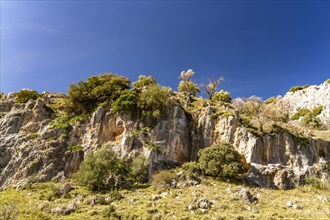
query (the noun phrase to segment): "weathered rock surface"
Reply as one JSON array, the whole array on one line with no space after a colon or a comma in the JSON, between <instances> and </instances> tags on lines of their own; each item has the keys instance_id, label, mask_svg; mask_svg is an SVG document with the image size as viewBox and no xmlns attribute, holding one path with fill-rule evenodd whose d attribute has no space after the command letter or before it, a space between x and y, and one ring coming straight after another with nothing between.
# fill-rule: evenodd
<instances>
[{"instance_id":1,"label":"weathered rock surface","mask_svg":"<svg viewBox=\"0 0 330 220\"><path fill-rule=\"evenodd\" d=\"M287 92L283 99L286 103L291 115L293 115L298 109L303 108L312 109L319 106L323 106L323 110L319 116L318 116L325 125L330 129L330 83L327 81L320 85L313 85L308 87L304 89L293 92Z\"/></svg>"},{"instance_id":2,"label":"weathered rock surface","mask_svg":"<svg viewBox=\"0 0 330 220\"><path fill-rule=\"evenodd\" d=\"M22 104L15 103L13 94L7 94L0 103L0 186L11 184L16 184L35 174L40 181L47 181L53 179L60 180L68 177L79 168L85 153L96 150L102 145L108 145L124 156L133 157L142 153L149 161L149 176L156 170L174 167L187 161L196 160L198 150L203 147L207 147L214 143L228 143L232 145L244 156L246 161L251 167L245 178L247 182L267 187L290 189L302 183L304 175L315 174L324 178L329 167L330 155L330 142L323 140L316 140L309 138L307 144L300 143L291 134L284 130L258 137L249 132L235 116L212 118L215 110L210 107L205 108L198 116L193 117L180 105L171 106L164 110L160 118L156 120L143 116L123 115L113 114L110 109L98 108L86 122L74 123L71 131L51 127L50 122L55 119L51 112L47 111L46 104L57 98L57 94L49 94L40 99ZM285 99L290 100L290 96L297 101L291 101L290 108L295 109L304 105L305 101L300 101L298 94L328 96L327 90L330 86L325 84L319 87L308 87L305 93L301 90L293 94L287 94ZM67 150L68 146L75 146L80 144L84 150L72 151ZM323 99L319 102L311 102L310 107L328 103ZM324 122L329 119L328 110L324 110L322 116Z\"/></svg>"}]
</instances>

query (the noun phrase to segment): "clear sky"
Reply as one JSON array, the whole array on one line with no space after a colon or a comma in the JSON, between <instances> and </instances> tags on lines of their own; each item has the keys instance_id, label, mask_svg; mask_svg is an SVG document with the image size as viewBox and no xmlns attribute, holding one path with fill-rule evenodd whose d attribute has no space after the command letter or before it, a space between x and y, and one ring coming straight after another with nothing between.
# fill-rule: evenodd
<instances>
[{"instance_id":1,"label":"clear sky","mask_svg":"<svg viewBox=\"0 0 330 220\"><path fill-rule=\"evenodd\" d=\"M66 92L70 84L81 79L86 80L88 76L109 72L123 75L135 82L140 74L155 76L160 84L168 86L176 90L179 82L178 76L182 70L193 69L195 73L195 81L199 83L207 82L209 77L217 78L224 75L225 81L219 88L229 91L233 97L248 97L254 94L265 99L271 96L284 95L293 85L319 84L330 78L329 61L329 1L174 1L21 1L1 1L1 92L19 91L23 88L30 88L39 91L51 91Z\"/></svg>"}]
</instances>

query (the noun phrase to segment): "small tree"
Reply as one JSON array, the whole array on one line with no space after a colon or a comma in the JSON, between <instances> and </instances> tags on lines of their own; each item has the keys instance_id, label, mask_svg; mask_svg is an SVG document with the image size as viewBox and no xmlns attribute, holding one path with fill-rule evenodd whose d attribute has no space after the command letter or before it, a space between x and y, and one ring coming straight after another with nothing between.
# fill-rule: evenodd
<instances>
[{"instance_id":1,"label":"small tree","mask_svg":"<svg viewBox=\"0 0 330 220\"><path fill-rule=\"evenodd\" d=\"M156 79L152 76L150 76L140 75L138 79L138 81L132 83L133 87L136 89L141 90L146 89L151 86L154 85L158 84L157 83Z\"/></svg>"},{"instance_id":2,"label":"small tree","mask_svg":"<svg viewBox=\"0 0 330 220\"><path fill-rule=\"evenodd\" d=\"M139 98L139 94L134 90L124 90L121 94L119 98L114 101L112 107L115 112L119 112L123 113L127 112L131 112L135 110L136 110L138 104Z\"/></svg>"},{"instance_id":3,"label":"small tree","mask_svg":"<svg viewBox=\"0 0 330 220\"><path fill-rule=\"evenodd\" d=\"M80 166L79 170L74 176L78 183L89 188L91 190L112 189L116 187L120 187L125 178L127 171L125 167L124 163L115 152L108 148L104 147L97 152L88 154L85 159Z\"/></svg>"},{"instance_id":4,"label":"small tree","mask_svg":"<svg viewBox=\"0 0 330 220\"><path fill-rule=\"evenodd\" d=\"M225 102L229 103L233 100L232 99L229 92L222 90L221 91L214 93L213 98L212 96L212 101L221 102Z\"/></svg>"},{"instance_id":5,"label":"small tree","mask_svg":"<svg viewBox=\"0 0 330 220\"><path fill-rule=\"evenodd\" d=\"M185 71L182 71L179 78L181 79L178 89L179 92L185 94L188 98L190 102L191 97L195 97L196 95L196 94L200 93L200 90L196 83L192 82L192 79L191 79L194 74L193 70L192 69L188 69L185 73Z\"/></svg>"},{"instance_id":6,"label":"small tree","mask_svg":"<svg viewBox=\"0 0 330 220\"><path fill-rule=\"evenodd\" d=\"M205 88L205 91L208 95L210 100L212 100L212 98L214 94L217 90L218 89L217 86L224 81L224 78L223 77L219 77L221 78L214 80L216 79L211 78L209 79L209 83L207 85L203 84L201 86Z\"/></svg>"},{"instance_id":7,"label":"small tree","mask_svg":"<svg viewBox=\"0 0 330 220\"><path fill-rule=\"evenodd\" d=\"M198 152L199 158L199 166L202 172L206 175L217 177L223 179L234 179L238 177L238 175L244 173L245 171L243 164L240 158L241 158L240 154L232 147L228 145L215 145L210 147L202 149Z\"/></svg>"},{"instance_id":8,"label":"small tree","mask_svg":"<svg viewBox=\"0 0 330 220\"><path fill-rule=\"evenodd\" d=\"M146 113L151 112L154 117L157 118L160 116L161 110L169 104L170 104L170 98L171 94L170 93L170 89L167 87L161 86L157 84L153 85L152 85L140 94L140 97L138 105L139 108L142 109L143 113Z\"/></svg>"}]
</instances>

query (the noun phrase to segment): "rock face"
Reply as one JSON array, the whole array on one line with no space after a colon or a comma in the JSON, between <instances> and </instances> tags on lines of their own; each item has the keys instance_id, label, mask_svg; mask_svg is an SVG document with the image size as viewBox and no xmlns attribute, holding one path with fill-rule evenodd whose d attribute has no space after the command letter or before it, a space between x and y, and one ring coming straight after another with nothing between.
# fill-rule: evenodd
<instances>
[{"instance_id":1,"label":"rock face","mask_svg":"<svg viewBox=\"0 0 330 220\"><path fill-rule=\"evenodd\" d=\"M87 121L74 123L71 131L52 126L50 122L54 120L54 114L47 109L46 104L57 98L57 94L48 94L37 100L21 104L16 103L12 94L7 94L0 103L0 186L11 184L19 184L34 175L41 181L47 181L53 179L59 180L71 176L79 167L86 153L97 150L101 145L107 145L124 156L133 157L142 154L149 160L149 176L156 170L174 167L189 161L197 159L197 153L200 148L207 147L215 143L228 143L235 147L245 158L246 162L250 164L250 169L245 176L246 181L260 186L289 189L303 183L304 176L309 174L326 175L323 171L329 169L330 153L330 142L310 138L303 142L296 140L294 136L282 129L278 132L257 137L248 131L235 116L220 117L216 118L211 116L216 112L211 107L207 107L196 117L186 112L182 106L176 105L164 109L160 118L156 119L147 116L125 115L113 114L110 109L98 108ZM292 111L306 104L311 108L328 102L311 101L307 104L299 98L303 95L314 95L319 93L327 97L329 93L329 84L318 87L311 87L293 94L288 94L283 98L287 100L296 99L289 104ZM329 120L329 104L322 113L323 121ZM68 150L68 146L81 146L83 150Z\"/></svg>"},{"instance_id":2,"label":"rock face","mask_svg":"<svg viewBox=\"0 0 330 220\"><path fill-rule=\"evenodd\" d=\"M310 86L304 89L293 92L287 92L283 99L287 103L286 107L287 106L292 116L298 109L303 108L312 109L316 107L321 105L323 106L323 110L319 116L319 117L329 129L330 127L330 83L327 81L322 84Z\"/></svg>"}]
</instances>

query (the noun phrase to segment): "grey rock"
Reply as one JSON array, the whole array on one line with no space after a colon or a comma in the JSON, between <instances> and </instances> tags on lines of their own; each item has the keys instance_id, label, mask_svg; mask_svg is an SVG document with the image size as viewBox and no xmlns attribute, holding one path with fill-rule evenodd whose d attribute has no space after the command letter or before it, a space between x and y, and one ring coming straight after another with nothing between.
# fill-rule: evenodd
<instances>
[{"instance_id":1,"label":"grey rock","mask_svg":"<svg viewBox=\"0 0 330 220\"><path fill-rule=\"evenodd\" d=\"M252 196L252 195L249 191L244 188L241 188L239 192L240 196L241 195L243 199L244 200L250 203L254 203L258 202L258 199L256 197Z\"/></svg>"},{"instance_id":2,"label":"grey rock","mask_svg":"<svg viewBox=\"0 0 330 220\"><path fill-rule=\"evenodd\" d=\"M152 196L152 201L155 201L161 199L159 198L163 198L159 195L152 195L151 198Z\"/></svg>"}]
</instances>

